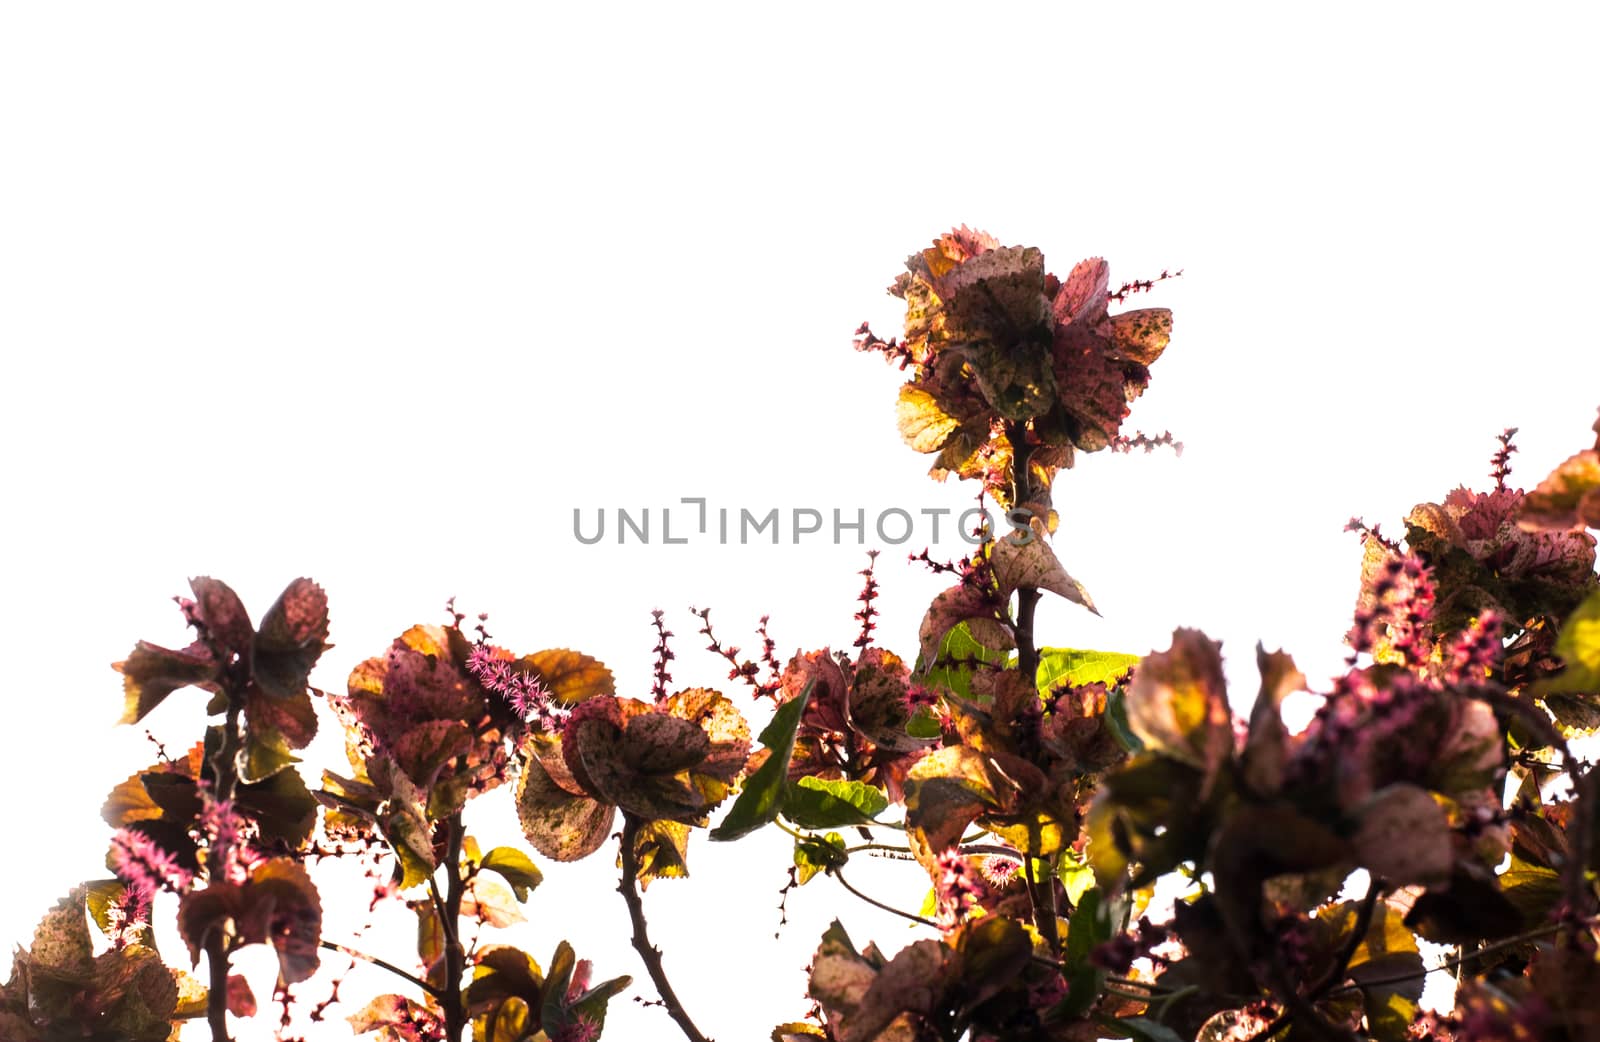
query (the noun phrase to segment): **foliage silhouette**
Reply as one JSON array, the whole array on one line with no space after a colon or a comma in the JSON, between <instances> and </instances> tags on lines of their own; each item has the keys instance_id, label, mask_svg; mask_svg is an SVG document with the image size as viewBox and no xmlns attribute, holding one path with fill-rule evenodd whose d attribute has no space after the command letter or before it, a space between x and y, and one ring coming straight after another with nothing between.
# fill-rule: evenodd
<instances>
[{"instance_id":1,"label":"foliage silhouette","mask_svg":"<svg viewBox=\"0 0 1600 1042\"><path fill-rule=\"evenodd\" d=\"M605 665L568 648L515 655L452 609L446 625L416 624L352 672L342 694L307 686L329 635L328 599L310 579L295 579L256 625L224 582L198 577L178 604L195 639L179 650L140 641L121 663L127 724L186 687L206 692L208 723L188 751L128 776L106 800L111 877L80 884L46 914L0 995L0 1035L12 1039L168 1039L186 1020L204 1018L217 1042L258 1004L229 962L242 946L271 945L283 986L310 978L328 949L383 967L405 987L347 1017L352 1031L384 1041L572 1042L598 1038L628 975L602 981L563 939L548 962L465 929L514 923L544 880L535 858L512 846L483 851L462 824L469 800L508 783L529 848L555 862L590 858L615 839L634 945L667 1013L689 1040L703 1041L648 933L641 888L685 873L694 830L728 843L771 825L794 838L791 888L831 874L853 893L934 930L893 953L857 944L837 920L815 950L806 998L770 1036L777 1042L1058 1042L1085 1039L1600 1039L1597 891L1600 803L1595 775L1568 742L1600 727L1600 592L1592 527L1600 526L1600 442L1573 455L1529 494L1508 485L1513 431L1502 434L1487 492L1459 489L1413 509L1399 540L1356 520L1364 555L1347 659L1308 726L1293 734L1282 719L1286 696L1311 689L1289 655L1257 647L1261 686L1247 720L1231 713L1217 642L1190 628L1150 655L1041 646L1033 623L1044 593L1096 610L1054 552L1052 486L1083 452L1176 444L1122 429L1172 333L1170 311L1110 309L1171 275L1110 288L1107 264L1095 258L1050 275L1042 254L960 227L911 257L889 291L907 303L904 336L884 341L862 325L855 342L908 372L896 408L905 442L1006 510L1012 528L954 563L920 558L952 581L929 605L910 660L875 644L875 569L864 570L859 639L849 652L821 648L780 663L763 628L758 662L702 632L772 719L755 739L734 697L707 688L669 689L670 635L657 612L656 678L648 701L620 696ZM416 953L381 958L324 935L316 865L336 853L375 859L385 870L374 901L403 902L418 920ZM844 878L853 855L898 849L928 876L904 907L858 892ZM348 764L308 787L298 756L317 731L319 699L344 733ZM162 961L149 920L157 893L177 895L177 929L202 980ZM1445 968L1460 974L1454 1011L1419 1009L1425 976ZM1147 914L1162 879L1185 888L1161 922ZM1429 967L1422 941L1455 948ZM1358 898L1338 897L1359 870Z\"/></svg>"}]
</instances>

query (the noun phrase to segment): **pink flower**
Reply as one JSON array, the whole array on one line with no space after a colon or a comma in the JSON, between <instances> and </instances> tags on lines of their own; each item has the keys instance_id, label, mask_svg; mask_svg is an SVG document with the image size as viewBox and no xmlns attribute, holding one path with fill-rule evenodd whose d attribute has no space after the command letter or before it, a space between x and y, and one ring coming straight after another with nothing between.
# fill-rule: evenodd
<instances>
[{"instance_id":1,"label":"pink flower","mask_svg":"<svg viewBox=\"0 0 1600 1042\"><path fill-rule=\"evenodd\" d=\"M937 919L942 929L952 930L964 920L969 912L982 907L983 900L988 896L988 887L981 874L966 858L953 848L939 855L936 864L940 874L935 883L935 892L939 910Z\"/></svg>"},{"instance_id":2,"label":"pink flower","mask_svg":"<svg viewBox=\"0 0 1600 1042\"><path fill-rule=\"evenodd\" d=\"M572 1022L557 1029L550 1036L550 1042L593 1042L600 1037L601 1028L597 1023L587 1017L579 1015Z\"/></svg>"},{"instance_id":3,"label":"pink flower","mask_svg":"<svg viewBox=\"0 0 1600 1042\"><path fill-rule=\"evenodd\" d=\"M117 831L112 837L110 851L113 869L129 888L139 890L147 899L160 889L177 894L184 894L193 886L194 874L180 864L172 854L158 845L143 833L134 829L126 828Z\"/></svg>"}]
</instances>

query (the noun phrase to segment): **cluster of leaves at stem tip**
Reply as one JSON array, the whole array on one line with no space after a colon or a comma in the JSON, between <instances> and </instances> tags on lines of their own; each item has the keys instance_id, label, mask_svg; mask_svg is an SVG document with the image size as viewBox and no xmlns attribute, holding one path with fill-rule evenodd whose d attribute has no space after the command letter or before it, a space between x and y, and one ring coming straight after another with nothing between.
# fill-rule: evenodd
<instances>
[{"instance_id":1,"label":"cluster of leaves at stem tip","mask_svg":"<svg viewBox=\"0 0 1600 1042\"><path fill-rule=\"evenodd\" d=\"M0 1037L162 1040L202 1018L217 1042L258 1003L229 961L245 945L275 950L284 1026L329 952L390 972L398 988L347 1017L350 1032L395 1041L567 1042L599 1038L627 975L603 981L561 940L548 960L482 935L517 922L543 875L524 849L481 846L462 826L467 801L507 783L532 854L565 863L614 847L637 952L666 1015L690 1042L706 1039L674 992L644 915L642 889L687 875L690 836L730 842L770 825L793 837L783 894L817 881L911 921L919 936L892 953L855 943L838 920L822 936L792 1011L773 1011L773 1042L1049 1042L1097 1039L1534 1039L1600 1040L1600 781L1570 743L1600 729L1600 594L1593 529L1600 528L1600 435L1527 493L1509 484L1514 429L1501 434L1484 492L1459 488L1410 512L1398 537L1352 520L1364 550L1344 672L1313 686L1284 652L1256 648L1260 687L1247 719L1231 711L1218 641L1180 628L1167 649L1143 655L1040 645L1034 609L1047 592L1095 610L1053 551L1052 485L1080 453L1177 443L1122 430L1172 332L1167 309L1111 310L1171 275L1111 286L1105 261L1086 260L1058 279L1040 254L961 227L911 257L889 291L906 303L904 335L884 341L863 324L855 341L908 373L896 410L905 442L1009 511L1014 530L954 562L916 557L951 583L929 606L908 659L876 644L877 561L865 568L855 644L779 655L763 617L754 659L717 639L707 610L691 609L729 680L769 717L755 741L735 699L707 687L672 689L670 631L655 613L655 682L642 699L620 695L606 666L571 649L513 654L451 607L446 624L416 624L352 671L343 694L308 686L329 634L326 596L310 579L294 580L256 626L226 584L200 577L178 605L194 639L178 650L140 641L122 663L126 723L138 723L176 690L199 688L209 722L191 745L116 783L105 804L108 876L79 885L46 914L0 995ZM415 917L416 952L377 954L324 932L316 871L328 857L354 859L371 883L371 909ZM309 781L300 757L323 719L341 727L349 765ZM906 861L902 895L868 894L850 882L852 860L872 855ZM153 919L158 900L173 908L184 952L158 954ZM1454 984L1453 1002L1422 1008L1429 976ZM1290 696L1317 708L1297 731L1284 722ZM338 975L308 1014L318 1022L338 998Z\"/></svg>"}]
</instances>

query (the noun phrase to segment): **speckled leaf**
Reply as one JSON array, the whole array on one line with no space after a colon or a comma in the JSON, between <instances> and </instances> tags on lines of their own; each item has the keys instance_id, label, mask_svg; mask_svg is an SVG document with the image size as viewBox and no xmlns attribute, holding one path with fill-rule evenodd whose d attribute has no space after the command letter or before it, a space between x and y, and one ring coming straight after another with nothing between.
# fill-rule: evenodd
<instances>
[{"instance_id":1,"label":"speckled leaf","mask_svg":"<svg viewBox=\"0 0 1600 1042\"><path fill-rule=\"evenodd\" d=\"M954 845L972 822L986 812L1008 812L1013 810L1018 787L1008 776L1010 772L997 766L995 756L964 745L938 749L923 757L912 767L904 784L907 824L926 846L929 853L937 854ZM1023 765L1020 761L1010 766L1020 770Z\"/></svg>"},{"instance_id":2,"label":"speckled leaf","mask_svg":"<svg viewBox=\"0 0 1600 1042\"><path fill-rule=\"evenodd\" d=\"M933 395L908 382L900 388L896 410L898 430L904 441L916 452L931 453L939 450L952 432L960 426L960 421L944 412Z\"/></svg>"},{"instance_id":3,"label":"speckled leaf","mask_svg":"<svg viewBox=\"0 0 1600 1042\"><path fill-rule=\"evenodd\" d=\"M699 762L710 750L711 740L696 723L657 713L639 715L629 721L623 733L618 751L624 760L641 773L651 774L670 773L685 769Z\"/></svg>"},{"instance_id":4,"label":"speckled leaf","mask_svg":"<svg viewBox=\"0 0 1600 1042\"><path fill-rule=\"evenodd\" d=\"M328 600L322 588L310 579L298 578L287 587L263 618L255 638L253 672L254 681L269 695L286 698L304 693L311 670L327 647L328 625Z\"/></svg>"},{"instance_id":5,"label":"speckled leaf","mask_svg":"<svg viewBox=\"0 0 1600 1042\"><path fill-rule=\"evenodd\" d=\"M244 605L235 592L223 582L204 576L190 579L190 585L195 597L196 615L213 643L226 655L250 656L254 636L254 630Z\"/></svg>"},{"instance_id":6,"label":"speckled leaf","mask_svg":"<svg viewBox=\"0 0 1600 1042\"><path fill-rule=\"evenodd\" d=\"M911 671L899 657L882 648L865 648L858 657L848 696L848 723L878 746L895 752L912 752L926 747L926 743L909 735L906 729L910 716L907 705Z\"/></svg>"},{"instance_id":7,"label":"speckled leaf","mask_svg":"<svg viewBox=\"0 0 1600 1042\"><path fill-rule=\"evenodd\" d=\"M295 693L283 696L269 695L257 686L248 692L245 712L247 739L252 743L279 741L289 749L304 749L317 733L318 721L309 691L303 689Z\"/></svg>"},{"instance_id":8,"label":"speckled leaf","mask_svg":"<svg viewBox=\"0 0 1600 1042\"><path fill-rule=\"evenodd\" d=\"M689 721L699 726L711 742L711 747L693 768L695 774L709 777L730 785L744 770L750 750L750 736L749 725L732 701L717 691L705 688L693 688L671 694L661 705L661 709L673 717Z\"/></svg>"},{"instance_id":9,"label":"speckled leaf","mask_svg":"<svg viewBox=\"0 0 1600 1042\"><path fill-rule=\"evenodd\" d=\"M610 832L616 809L614 805L600 802L586 795L576 795L555 783L540 757L529 756L525 761L517 786L516 804L524 835L537 852L560 862L575 861L593 852L603 844Z\"/></svg>"},{"instance_id":10,"label":"speckled leaf","mask_svg":"<svg viewBox=\"0 0 1600 1042\"><path fill-rule=\"evenodd\" d=\"M1001 651L1016 647L1011 632L998 621L996 603L981 591L971 586L959 585L943 591L934 598L921 624L919 634L921 661L931 666L936 662L936 655L946 634L959 623L965 622L973 639L986 648Z\"/></svg>"},{"instance_id":11,"label":"speckled leaf","mask_svg":"<svg viewBox=\"0 0 1600 1042\"><path fill-rule=\"evenodd\" d=\"M991 561L1002 599L1007 598L1019 587L1029 586L1054 593L1084 607L1092 613L1099 614L1084 586L1065 572L1051 545L1045 524L1039 517L1029 518L1029 535L1025 540L1021 531L1016 531L992 543Z\"/></svg>"},{"instance_id":12,"label":"speckled leaf","mask_svg":"<svg viewBox=\"0 0 1600 1042\"><path fill-rule=\"evenodd\" d=\"M1109 339L1117 356L1125 360L1148 366L1156 361L1169 345L1172 327L1172 311L1164 307L1128 311L1109 317L1102 331Z\"/></svg>"},{"instance_id":13,"label":"speckled leaf","mask_svg":"<svg viewBox=\"0 0 1600 1042\"><path fill-rule=\"evenodd\" d=\"M951 985L961 974L961 958L937 940L917 941L898 952L874 978L862 996L856 1012L847 1019L840 1034L841 1042L871 1042L903 1012L926 1016L938 1008Z\"/></svg>"},{"instance_id":14,"label":"speckled leaf","mask_svg":"<svg viewBox=\"0 0 1600 1042\"><path fill-rule=\"evenodd\" d=\"M644 889L652 880L663 878L683 878L688 876L686 857L690 826L672 821L651 821L643 824L636 834L634 851L638 866L637 878Z\"/></svg>"},{"instance_id":15,"label":"speckled leaf","mask_svg":"<svg viewBox=\"0 0 1600 1042\"><path fill-rule=\"evenodd\" d=\"M93 945L87 920L84 888L78 887L58 901L39 923L35 929L29 954L32 962L59 975L90 974L93 964Z\"/></svg>"}]
</instances>

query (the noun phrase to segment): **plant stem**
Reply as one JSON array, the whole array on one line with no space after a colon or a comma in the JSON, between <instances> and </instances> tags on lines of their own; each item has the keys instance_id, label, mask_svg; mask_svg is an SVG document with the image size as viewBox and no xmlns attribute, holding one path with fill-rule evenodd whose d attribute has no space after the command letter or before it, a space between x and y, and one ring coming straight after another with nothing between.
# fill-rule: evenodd
<instances>
[{"instance_id":1,"label":"plant stem","mask_svg":"<svg viewBox=\"0 0 1600 1042\"><path fill-rule=\"evenodd\" d=\"M1051 951L1060 955L1060 941L1057 926L1057 915L1054 872L1047 859L1030 857L1023 858L1023 874L1033 910L1035 926Z\"/></svg>"},{"instance_id":2,"label":"plant stem","mask_svg":"<svg viewBox=\"0 0 1600 1042\"><path fill-rule=\"evenodd\" d=\"M1343 979L1353 957L1365 939L1370 928L1375 909L1387 884L1381 877L1370 878L1368 891L1357 911L1356 919L1351 933L1332 968L1311 990L1310 995L1313 1000L1320 998Z\"/></svg>"},{"instance_id":3,"label":"plant stem","mask_svg":"<svg viewBox=\"0 0 1600 1042\"><path fill-rule=\"evenodd\" d=\"M638 861L635 850L636 839L644 820L624 810L624 824L621 836L621 879L618 889L627 904L633 928L631 940L659 994L665 1008L690 1042L710 1042L693 1023L673 990L663 967L660 950L652 945L649 939L642 903L637 887Z\"/></svg>"},{"instance_id":4,"label":"plant stem","mask_svg":"<svg viewBox=\"0 0 1600 1042\"><path fill-rule=\"evenodd\" d=\"M940 924L925 917L901 910L869 896L851 885L836 867L830 873L847 891L861 900L881 910L898 916L922 925L938 928Z\"/></svg>"},{"instance_id":5,"label":"plant stem","mask_svg":"<svg viewBox=\"0 0 1600 1042\"><path fill-rule=\"evenodd\" d=\"M461 1038L467 1022L461 987L465 968L465 952L460 940L459 920L465 887L460 865L464 831L461 811L457 810L445 819L447 852L445 860L446 888L442 918L446 942L446 977L442 997L446 1018L446 1035L453 1042Z\"/></svg>"},{"instance_id":6,"label":"plant stem","mask_svg":"<svg viewBox=\"0 0 1600 1042\"><path fill-rule=\"evenodd\" d=\"M1059 955L1060 950L1053 865L1048 873L1040 873L1043 859L1023 858L1023 873L1031 903L1035 927L1052 952ZM1018 600L1014 636L1017 647L1019 673L1032 685L1038 673L1039 654L1034 637L1036 611L1041 595L1035 586L1022 586L1017 589ZM1030 454L1026 447L1026 426L1019 422L1008 422L1005 427L1006 437L1011 446L1012 464L1012 508L1038 500L1043 490L1034 487L1028 464Z\"/></svg>"},{"instance_id":7,"label":"plant stem","mask_svg":"<svg viewBox=\"0 0 1600 1042\"><path fill-rule=\"evenodd\" d=\"M1476 951L1448 959L1436 966L1382 977L1373 978L1335 988L1328 992L1330 996L1363 989L1404 982L1425 977L1433 973L1454 969L1484 956L1533 941L1568 928L1568 923L1550 923L1550 924L1488 944Z\"/></svg>"},{"instance_id":8,"label":"plant stem","mask_svg":"<svg viewBox=\"0 0 1600 1042\"><path fill-rule=\"evenodd\" d=\"M383 959L332 941L322 940L318 943L322 949L338 952L387 971L407 981L435 999L441 999L444 993L441 989Z\"/></svg>"},{"instance_id":9,"label":"plant stem","mask_svg":"<svg viewBox=\"0 0 1600 1042\"><path fill-rule=\"evenodd\" d=\"M207 999L207 1019L213 1042L230 1042L227 1025L227 998L229 971L229 943L225 932L220 925L211 930L203 945L208 958L209 988ZM219 805L232 799L237 779L236 761L241 746L239 722L244 700L241 686L230 683L227 689L229 699L219 747L211 763L213 775L213 797ZM227 851L215 850L208 857L208 873L226 860Z\"/></svg>"}]
</instances>

